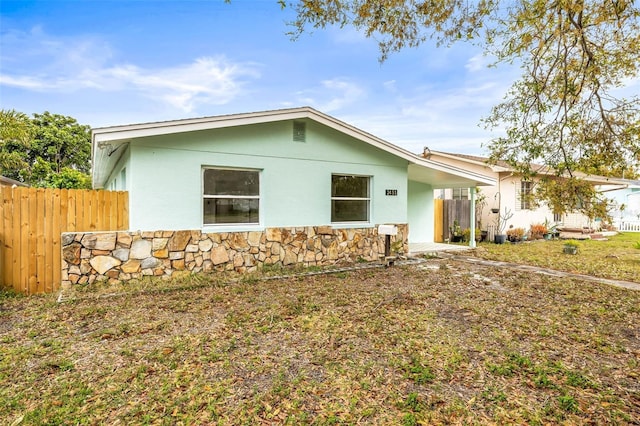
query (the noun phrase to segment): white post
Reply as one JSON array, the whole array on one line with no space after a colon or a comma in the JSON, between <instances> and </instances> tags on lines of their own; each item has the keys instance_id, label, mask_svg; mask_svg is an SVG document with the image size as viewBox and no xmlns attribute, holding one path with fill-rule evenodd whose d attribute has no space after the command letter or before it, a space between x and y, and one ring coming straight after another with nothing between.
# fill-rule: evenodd
<instances>
[{"instance_id":1,"label":"white post","mask_svg":"<svg viewBox=\"0 0 640 426\"><path fill-rule=\"evenodd\" d=\"M471 198L470 207L470 237L469 246L475 249L476 245L475 225L476 221L475 213L476 193L476 188L472 186L469 190Z\"/></svg>"}]
</instances>

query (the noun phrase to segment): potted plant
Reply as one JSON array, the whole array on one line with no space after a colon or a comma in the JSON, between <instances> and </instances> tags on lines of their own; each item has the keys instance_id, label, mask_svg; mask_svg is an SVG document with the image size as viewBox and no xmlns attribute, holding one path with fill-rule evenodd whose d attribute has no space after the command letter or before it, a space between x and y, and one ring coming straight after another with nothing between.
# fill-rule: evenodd
<instances>
[{"instance_id":1,"label":"potted plant","mask_svg":"<svg viewBox=\"0 0 640 426\"><path fill-rule=\"evenodd\" d=\"M530 227L530 235L532 240L541 239L545 236L544 235L548 233L548 229L547 229L546 225L538 223L539 224L532 224Z\"/></svg>"},{"instance_id":2,"label":"potted plant","mask_svg":"<svg viewBox=\"0 0 640 426\"><path fill-rule=\"evenodd\" d=\"M507 237L510 242L518 242L523 240L525 235L525 231L524 228L515 228L511 227L507 232Z\"/></svg>"},{"instance_id":3,"label":"potted plant","mask_svg":"<svg viewBox=\"0 0 640 426\"><path fill-rule=\"evenodd\" d=\"M567 240L564 244L563 248L563 252L566 254L573 254L573 255L577 254L578 245L576 241L574 240Z\"/></svg>"},{"instance_id":4,"label":"potted plant","mask_svg":"<svg viewBox=\"0 0 640 426\"><path fill-rule=\"evenodd\" d=\"M549 220L545 218L545 221L543 225L546 229L546 231L543 235L544 240L551 240L557 232L556 227L557 229L557 224L552 224Z\"/></svg>"},{"instance_id":5,"label":"potted plant","mask_svg":"<svg viewBox=\"0 0 640 426\"><path fill-rule=\"evenodd\" d=\"M507 236L504 232L505 228L506 228L507 222L513 215L512 211L505 207L504 213L499 213L496 222L496 234L493 241L497 244L503 244L506 240Z\"/></svg>"},{"instance_id":6,"label":"potted plant","mask_svg":"<svg viewBox=\"0 0 640 426\"><path fill-rule=\"evenodd\" d=\"M461 228L457 219L455 219L452 226L450 227L451 239L452 242L461 242L463 238L463 233Z\"/></svg>"}]
</instances>

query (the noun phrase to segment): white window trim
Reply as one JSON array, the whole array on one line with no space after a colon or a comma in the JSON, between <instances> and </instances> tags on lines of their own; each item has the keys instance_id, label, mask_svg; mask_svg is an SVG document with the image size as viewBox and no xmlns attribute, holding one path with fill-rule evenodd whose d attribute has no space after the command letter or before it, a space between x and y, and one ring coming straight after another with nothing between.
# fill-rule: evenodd
<instances>
[{"instance_id":1,"label":"white window trim","mask_svg":"<svg viewBox=\"0 0 640 426\"><path fill-rule=\"evenodd\" d=\"M516 209L517 211L528 210L532 210L532 203L530 199L524 200L522 197L523 191L522 191L524 183L527 183L529 187L528 190L530 196L533 190L533 183L529 180L521 180L518 188L517 195L517 200Z\"/></svg>"},{"instance_id":2,"label":"white window trim","mask_svg":"<svg viewBox=\"0 0 640 426\"><path fill-rule=\"evenodd\" d=\"M262 169L244 168L239 167L211 166L202 166L201 177L201 204L200 208L202 228L204 231L219 232L236 232L264 230L262 204L261 194L263 193L262 182ZM257 172L259 180L258 185L259 195L244 196L226 195L212 195L204 194L204 178L206 170L221 170L238 171ZM210 224L204 223L204 199L258 199L259 210L258 217L258 222L253 223L228 223Z\"/></svg>"},{"instance_id":3,"label":"white window trim","mask_svg":"<svg viewBox=\"0 0 640 426\"><path fill-rule=\"evenodd\" d=\"M367 175L348 173L332 173L330 185L332 185L332 180L334 176L346 176L368 178L367 197L337 197L331 196L330 201L338 200L339 201L367 201L367 219L360 221L343 221L337 222L331 221L331 226L346 228L354 224L363 225L367 225L371 223L371 217L372 209L371 200L373 176ZM332 192L330 187L330 193ZM330 216L331 214L331 208L330 210Z\"/></svg>"}]
</instances>

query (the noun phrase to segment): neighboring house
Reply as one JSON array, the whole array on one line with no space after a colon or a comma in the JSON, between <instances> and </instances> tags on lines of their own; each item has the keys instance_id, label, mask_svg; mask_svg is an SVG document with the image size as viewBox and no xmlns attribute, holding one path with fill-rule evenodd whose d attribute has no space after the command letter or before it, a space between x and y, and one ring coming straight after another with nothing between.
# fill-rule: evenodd
<instances>
[{"instance_id":1,"label":"neighboring house","mask_svg":"<svg viewBox=\"0 0 640 426\"><path fill-rule=\"evenodd\" d=\"M506 227L524 228L527 232L532 224L549 222L567 228L599 228L599 221L592 221L584 215L579 213L570 213L562 215L554 214L545 203L535 208L526 198L520 195L532 191L534 182L523 180L515 174L513 169L505 162L499 162L494 165L487 164L488 158L463 154L457 154L426 150L423 156L434 161L465 169L477 173L493 176L497 182L496 186L482 188L480 193L484 198L486 205L479 216L483 228L487 229L496 223L498 214L491 211L497 209L503 214L506 208L514 215L507 221ZM452 199L465 199L468 195L469 189L452 189L436 190L435 198ZM581 178L595 185L605 185L618 184L620 179L611 178L575 173Z\"/></svg>"},{"instance_id":2,"label":"neighboring house","mask_svg":"<svg viewBox=\"0 0 640 426\"><path fill-rule=\"evenodd\" d=\"M0 188L5 187L13 187L20 186L24 187L29 186L22 182L21 182L2 176L0 176Z\"/></svg>"},{"instance_id":3,"label":"neighboring house","mask_svg":"<svg viewBox=\"0 0 640 426\"><path fill-rule=\"evenodd\" d=\"M129 191L130 228L134 230L198 230L204 233L261 232L273 228L292 230L297 227L324 226L334 229L373 228L380 224L408 225L408 242L432 242L434 233L433 190L437 188L464 188L496 184L494 179L469 169L463 162L460 166L439 163L419 156L309 107L102 128L94 129L92 135L93 187Z\"/></svg>"},{"instance_id":4,"label":"neighboring house","mask_svg":"<svg viewBox=\"0 0 640 426\"><path fill-rule=\"evenodd\" d=\"M624 230L627 224L631 223L635 225L634 230L640 226L640 181L636 180L632 180L620 179L619 185L603 185L598 188L605 196L611 200L611 208L610 212L616 226L620 229Z\"/></svg>"}]
</instances>

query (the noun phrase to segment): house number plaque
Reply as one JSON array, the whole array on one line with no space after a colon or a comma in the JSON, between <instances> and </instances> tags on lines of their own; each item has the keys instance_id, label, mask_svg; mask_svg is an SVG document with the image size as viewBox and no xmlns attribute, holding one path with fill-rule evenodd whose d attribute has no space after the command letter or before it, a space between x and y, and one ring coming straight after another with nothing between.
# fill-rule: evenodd
<instances>
[{"instance_id":1,"label":"house number plaque","mask_svg":"<svg viewBox=\"0 0 640 426\"><path fill-rule=\"evenodd\" d=\"M386 189L385 191L385 195L388 196L397 196L397 189Z\"/></svg>"}]
</instances>

